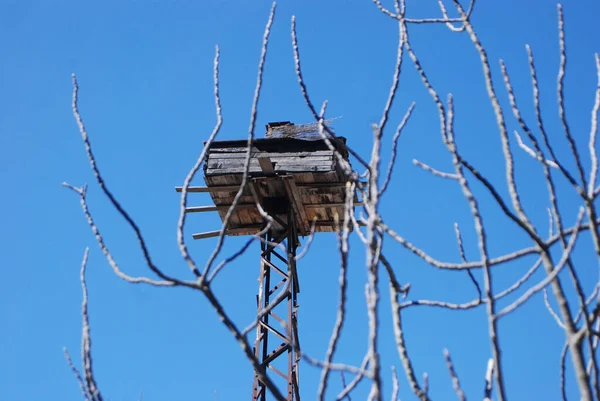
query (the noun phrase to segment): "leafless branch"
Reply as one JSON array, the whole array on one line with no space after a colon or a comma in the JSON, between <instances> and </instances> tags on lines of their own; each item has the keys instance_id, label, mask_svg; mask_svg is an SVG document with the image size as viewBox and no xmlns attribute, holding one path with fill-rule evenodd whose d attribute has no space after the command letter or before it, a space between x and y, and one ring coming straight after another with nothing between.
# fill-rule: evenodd
<instances>
[{"instance_id":1,"label":"leafless branch","mask_svg":"<svg viewBox=\"0 0 600 401\"><path fill-rule=\"evenodd\" d=\"M220 54L219 47L216 46L213 66L214 94L217 120L212 132L208 139L206 144L196 162L185 178L181 193L180 209L180 213L177 230L177 239L181 254L196 277L201 277L196 264L190 256L185 242L184 229L187 214L186 211L188 190L189 186L204 160L207 152L220 130L223 121L221 108L221 104L219 90L219 64Z\"/></svg>"},{"instance_id":2,"label":"leafless branch","mask_svg":"<svg viewBox=\"0 0 600 401\"><path fill-rule=\"evenodd\" d=\"M74 365L72 360L66 348L63 349L68 365L75 375L83 395L86 400L95 401L102 401L103 399L96 383L93 371L92 365L91 342L89 320L88 307L88 296L87 287L85 279L85 272L87 265L89 252L89 248L86 248L84 254L80 271L80 279L82 291L82 321L81 350L84 376L84 380L78 370Z\"/></svg>"},{"instance_id":3,"label":"leafless branch","mask_svg":"<svg viewBox=\"0 0 600 401\"><path fill-rule=\"evenodd\" d=\"M399 292L394 285L390 281L390 288L393 323L395 337L397 349L405 371L410 387L417 397L422 401L429 401L429 398L427 394L417 381L412 362L409 356L404 337L404 331L402 326L401 309L400 304L398 300Z\"/></svg>"},{"instance_id":4,"label":"leafless branch","mask_svg":"<svg viewBox=\"0 0 600 401\"><path fill-rule=\"evenodd\" d=\"M546 287L560 272L567 262L575 245L579 232L577 229L570 239L561 259L551 273L539 283L529 289L517 300L496 314L498 319L513 311L522 304L528 300L532 296ZM583 218L584 212L583 206L579 211L577 227L579 227Z\"/></svg>"},{"instance_id":5,"label":"leafless branch","mask_svg":"<svg viewBox=\"0 0 600 401\"><path fill-rule=\"evenodd\" d=\"M306 243L304 247L300 253L295 256L295 260L297 261L301 259L307 254L314 239L315 232L316 226L316 220L315 218L311 225L311 230Z\"/></svg>"},{"instance_id":6,"label":"leafless branch","mask_svg":"<svg viewBox=\"0 0 600 401\"><path fill-rule=\"evenodd\" d=\"M484 401L491 401L491 398L493 386L492 375L493 377L494 368L495 364L493 359L490 358L488 361L487 368L485 376L484 399Z\"/></svg>"},{"instance_id":7,"label":"leafless branch","mask_svg":"<svg viewBox=\"0 0 600 401\"><path fill-rule=\"evenodd\" d=\"M454 225L457 241L457 243L461 257L463 263L467 263L466 255L465 254L463 245L461 232L458 223L455 222ZM481 300L482 294L479 284L473 275L473 273L468 268L467 272L477 291L478 295L478 299Z\"/></svg>"},{"instance_id":8,"label":"leafless branch","mask_svg":"<svg viewBox=\"0 0 600 401\"><path fill-rule=\"evenodd\" d=\"M452 379L453 386L455 393L456 391L457 396L460 401L466 401L466 397L460 385L459 379L454 367L449 351L445 348L444 354L449 373Z\"/></svg>"},{"instance_id":9,"label":"leafless branch","mask_svg":"<svg viewBox=\"0 0 600 401\"><path fill-rule=\"evenodd\" d=\"M157 286L165 286L169 287L181 285L183 286L195 288L195 283L191 282L187 282L171 279L163 281L158 281L145 277L132 277L121 271L119 267L105 243L103 238L98 229L89 210L86 199L87 191L87 187L78 188L64 182L62 185L78 194L80 198L80 202L83 212L100 248L105 256L114 273L120 278L130 283L136 284L141 283Z\"/></svg>"},{"instance_id":10,"label":"leafless branch","mask_svg":"<svg viewBox=\"0 0 600 401\"><path fill-rule=\"evenodd\" d=\"M296 75L299 83L304 100L316 121L323 118L323 116L319 114L310 99L301 68L301 61L296 30L296 20L295 16L292 16L291 23L291 33ZM329 138L324 137L325 142L330 149L335 151L334 152L336 159L346 174L350 177L352 176L352 169L348 161L344 159L338 150L334 147ZM369 169L369 164L358 154L353 150L339 141L334 133L327 126L323 126L324 130L335 140L338 145L342 146L364 166Z\"/></svg>"},{"instance_id":11,"label":"leafless branch","mask_svg":"<svg viewBox=\"0 0 600 401\"><path fill-rule=\"evenodd\" d=\"M345 388L347 386L344 373L343 371L341 372L340 372L342 388ZM347 401L351 401L351 398L349 394L345 396L345 397Z\"/></svg>"},{"instance_id":12,"label":"leafless branch","mask_svg":"<svg viewBox=\"0 0 600 401\"><path fill-rule=\"evenodd\" d=\"M564 324L554 310L550 304L547 291L545 287L543 290L544 296L544 302L547 309L558 325L560 327L564 330L566 329L565 325Z\"/></svg>"},{"instance_id":13,"label":"leafless branch","mask_svg":"<svg viewBox=\"0 0 600 401\"><path fill-rule=\"evenodd\" d=\"M483 222L478 203L464 174L462 159L459 155L455 141L454 126L453 128L454 115L453 100L451 95L448 95L447 130L447 138L446 142L448 149L452 155L453 162L456 172L459 176L459 182L466 200L470 207L477 235L481 259L483 268L484 284L484 290L487 300L486 305L488 320L488 330L494 358L499 400L502 401L505 399L504 392L503 372L501 366L501 352L499 344L498 335L496 309L495 301L493 295L493 285L489 262L487 238ZM469 22L465 20L466 31L472 31ZM515 208L520 204L515 200ZM457 7L461 12L460 5L457 3Z\"/></svg>"},{"instance_id":14,"label":"leafless branch","mask_svg":"<svg viewBox=\"0 0 600 401\"><path fill-rule=\"evenodd\" d=\"M541 162L546 163L551 167L556 168L558 168L558 166L554 161L547 159L542 159L541 156L536 155L534 151L524 143L521 137L517 131L515 129L514 134L517 140L519 147L525 151L528 154L535 159Z\"/></svg>"},{"instance_id":15,"label":"leafless branch","mask_svg":"<svg viewBox=\"0 0 600 401\"><path fill-rule=\"evenodd\" d=\"M92 401L89 393L79 371L75 366L66 347L62 349L68 365L74 374L79 385L83 396L86 401Z\"/></svg>"},{"instance_id":16,"label":"leafless branch","mask_svg":"<svg viewBox=\"0 0 600 401\"><path fill-rule=\"evenodd\" d=\"M344 218L342 228L342 232L338 234L338 240L340 256L339 295L338 309L335 324L325 358L326 365L322 372L318 392L318 399L321 401L325 400L325 395L329 373L328 365L332 362L342 330L345 321L346 307L347 274L349 251L349 245L348 241L349 237L351 223L350 209L351 211L355 189L355 184L351 183L346 189L344 214Z\"/></svg>"},{"instance_id":17,"label":"leafless branch","mask_svg":"<svg viewBox=\"0 0 600 401\"><path fill-rule=\"evenodd\" d=\"M413 164L423 169L424 170L429 172L438 177L448 179L458 180L458 175L451 173L447 173L439 171L428 165L416 159L413 159Z\"/></svg>"},{"instance_id":18,"label":"leafless branch","mask_svg":"<svg viewBox=\"0 0 600 401\"><path fill-rule=\"evenodd\" d=\"M370 359L368 354L366 355L360 367L360 371L347 386L345 386L343 390L337 395L336 401L339 401L346 397L348 397L351 391L353 391L356 386L360 383L364 377L368 377L368 368Z\"/></svg>"},{"instance_id":19,"label":"leafless branch","mask_svg":"<svg viewBox=\"0 0 600 401\"><path fill-rule=\"evenodd\" d=\"M589 145L591 164L591 169L588 190L588 197L593 198L596 183L596 179L598 171L598 159L596 149L596 142L598 126L598 113L600 109L600 58L598 54L595 54L595 58L598 78L598 82L595 96L595 100L591 115L591 123Z\"/></svg>"},{"instance_id":20,"label":"leafless branch","mask_svg":"<svg viewBox=\"0 0 600 401\"><path fill-rule=\"evenodd\" d=\"M414 101L409 107L403 118L397 128L392 140L392 145L390 158L386 175L380 191L380 197L384 194L388 187L391 180L393 168L396 162L398 141L404 128L411 116L416 104Z\"/></svg>"},{"instance_id":21,"label":"leafless branch","mask_svg":"<svg viewBox=\"0 0 600 401\"><path fill-rule=\"evenodd\" d=\"M398 401L399 385L398 379L395 367L393 366L391 367L392 371L392 392L391 401Z\"/></svg>"},{"instance_id":22,"label":"leafless branch","mask_svg":"<svg viewBox=\"0 0 600 401\"><path fill-rule=\"evenodd\" d=\"M148 249L140 229L131 217L120 204L109 190L101 174L94 156L88 134L78 108L78 96L79 88L76 76L72 74L73 89L72 106L73 113L77 123L86 151L92 170L99 185L104 193L110 201L113 206L126 221L134 231L148 267L164 281L177 282L179 281L172 278L165 274L153 263Z\"/></svg>"},{"instance_id":23,"label":"leafless branch","mask_svg":"<svg viewBox=\"0 0 600 401\"><path fill-rule=\"evenodd\" d=\"M267 23L264 31L260 58L258 66L258 71L255 90L252 104L250 121L248 133L247 144L242 181L237 193L223 220L223 222L218 239L217 245L210 256L207 262L200 280L207 276L214 262L221 250L224 242L226 229L239 201L243 194L248 183L250 163L252 151L252 146L256 121L257 109L263 82L263 74L269 40L271 29L275 16L276 6L276 2L273 2Z\"/></svg>"},{"instance_id":24,"label":"leafless branch","mask_svg":"<svg viewBox=\"0 0 600 401\"><path fill-rule=\"evenodd\" d=\"M528 55L528 59L532 83L534 104L536 115L537 124L542 136L543 141L551 156L553 163L557 166L564 176L578 192L583 195L584 191L569 172L559 161L550 143L548 134L547 133L543 122L541 110L539 85L537 77L537 71L535 65L533 53L530 47L527 44L526 48Z\"/></svg>"},{"instance_id":25,"label":"leafless branch","mask_svg":"<svg viewBox=\"0 0 600 401\"><path fill-rule=\"evenodd\" d=\"M580 177L583 188L587 187L585 175L580 156L578 151L567 121L564 103L564 79L566 71L566 49L564 23L562 4L557 4L558 14L559 45L560 53L560 62L557 81L558 103L558 110L560 119L562 124L579 172Z\"/></svg>"},{"instance_id":26,"label":"leafless branch","mask_svg":"<svg viewBox=\"0 0 600 401\"><path fill-rule=\"evenodd\" d=\"M560 386L562 398L563 401L567 401L566 391L565 370L566 372L565 366L567 353L569 349L568 343L565 343L561 352L560 361Z\"/></svg>"}]
</instances>

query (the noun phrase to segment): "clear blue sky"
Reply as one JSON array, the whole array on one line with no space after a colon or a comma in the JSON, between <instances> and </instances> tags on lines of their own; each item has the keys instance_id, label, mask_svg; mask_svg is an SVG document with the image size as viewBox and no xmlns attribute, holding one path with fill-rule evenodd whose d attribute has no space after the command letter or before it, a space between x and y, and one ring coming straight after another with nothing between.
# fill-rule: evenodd
<instances>
[{"instance_id":1,"label":"clear blue sky","mask_svg":"<svg viewBox=\"0 0 600 401\"><path fill-rule=\"evenodd\" d=\"M203 297L190 291L132 286L113 276L83 218L76 195L59 186L63 180L75 185L90 183L88 204L122 269L133 275L147 273L133 234L111 208L94 183L71 110L71 72L80 79L80 106L102 171L114 193L142 227L157 263L170 274L191 277L175 245L179 198L172 187L180 185L213 126L212 67L215 43L221 47L221 85L224 120L220 139L246 138L262 34L272 2L226 0L202 2L168 0L101 2L3 0L0 4L0 165L0 245L2 269L0 284L0 399L4 401L80 400L79 389L63 358L61 347L67 346L79 364L80 308L79 265L86 245L91 248L88 276L95 371L106 400L134 400L144 391L144 400L208 400L231 401L250 397L252 370ZM334 126L365 157L369 156L370 124L379 120L391 80L397 43L397 27L367 0L312 1L279 3L270 43L256 134L260 137L266 121L311 121L294 76L290 34L291 15L296 15L306 78L316 104L329 99L329 116L344 116ZM390 225L441 260L458 261L452 223L460 222L469 259L479 257L469 211L456 183L438 180L410 164L413 157L448 171L451 160L441 144L436 111L410 63L406 63L390 126L397 124L412 100L418 104L403 136L393 185L381 208ZM555 1L507 0L479 3L472 19L492 59L494 78L499 82L498 57L506 59L526 117L533 123L525 44L531 44L537 57L546 117L559 153L567 154L556 117L555 85L558 57ZM411 30L413 45L441 94L454 93L457 111L457 134L464 153L506 193L498 134L486 95L477 55L465 35L452 34L444 26L417 26ZM467 394L474 400L482 395L485 366L490 354L484 309L458 314L416 309L406 313L407 338L418 373L428 371L433 399L454 399L442 354L443 347L450 348ZM564 337L537 296L499 325L508 393L512 400L558 400L558 360ZM300 333L304 349L315 357L323 357L335 316L338 272L335 236L324 233L301 264ZM599 3L588 0L564 4L569 58L566 81L570 124L585 153L595 79L593 53L600 51L596 27ZM393 261L401 281L412 283L411 297L467 301L476 295L466 275L434 271L388 239L386 255ZM215 287L236 322L245 327L254 312L259 262L256 246L220 277ZM355 240L349 292L350 313L337 361L359 364L366 346L364 294L364 254ZM547 196L538 165L518 152L519 182L528 211L545 232ZM512 250L528 242L483 195L481 199L493 256ZM390 366L396 365L401 376L401 399L411 399L391 334L389 300L384 286L381 305L382 325L381 350L388 395ZM202 263L215 241L191 242L190 233L218 228L216 217L191 216L187 233L193 255ZM503 288L528 268L530 261L496 269L497 288ZM314 368L302 365L302 398L313 399L319 374ZM412 16L438 16L434 2L408 1ZM588 289L596 278L595 262L582 253L578 263L591 265L582 275ZM563 204L567 221L572 223L578 210L567 187ZM236 249L242 239L227 240L226 253ZM194 194L191 204L208 204L209 198ZM340 388L338 375L332 375L331 395ZM590 250L587 235L579 250ZM367 389L362 386L354 399L360 399ZM569 371L569 392L576 390ZM505 90L497 90L506 104Z\"/></svg>"}]
</instances>

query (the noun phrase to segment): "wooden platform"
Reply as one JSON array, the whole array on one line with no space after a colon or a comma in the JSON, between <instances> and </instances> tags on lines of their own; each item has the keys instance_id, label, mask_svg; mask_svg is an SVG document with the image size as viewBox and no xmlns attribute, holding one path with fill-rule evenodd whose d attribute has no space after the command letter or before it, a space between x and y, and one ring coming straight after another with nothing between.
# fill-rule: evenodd
<instances>
[{"instance_id":1,"label":"wooden platform","mask_svg":"<svg viewBox=\"0 0 600 401\"><path fill-rule=\"evenodd\" d=\"M254 141L251 152L250 171L250 179L233 215L230 220L227 235L251 235L260 232L264 222L256 207L257 200L267 212L287 223L288 207L291 207L296 218L298 233L303 236L309 234L314 220L316 232L328 232L335 231L335 216L343 217L346 182L346 177L339 165L333 152L323 140L304 140L289 138L262 138ZM222 222L242 182L246 152L246 141L214 141L208 150L204 165L204 176L207 187L189 187L188 192L209 192L215 205L188 208L188 212L202 212L215 211L219 213ZM215 231L193 235L195 239L207 238L215 235ZM337 147L347 161L348 157L342 145ZM339 138L344 144L346 138ZM176 189L181 192L181 186Z\"/></svg>"}]
</instances>

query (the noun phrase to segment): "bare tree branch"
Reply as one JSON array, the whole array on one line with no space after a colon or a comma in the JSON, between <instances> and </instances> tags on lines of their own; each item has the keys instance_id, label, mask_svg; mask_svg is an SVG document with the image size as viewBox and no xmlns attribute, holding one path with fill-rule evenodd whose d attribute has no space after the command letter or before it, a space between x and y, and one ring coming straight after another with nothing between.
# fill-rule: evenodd
<instances>
[{"instance_id":1,"label":"bare tree branch","mask_svg":"<svg viewBox=\"0 0 600 401\"><path fill-rule=\"evenodd\" d=\"M422 169L431 173L435 176L442 178L448 179L457 180L459 179L458 175L452 173L448 173L442 172L416 159L413 159L413 164Z\"/></svg>"},{"instance_id":2,"label":"bare tree branch","mask_svg":"<svg viewBox=\"0 0 600 401\"><path fill-rule=\"evenodd\" d=\"M88 391L86 386L83 381L83 380L79 371L75 366L66 347L63 350L64 355L69 367L72 371L76 377L78 383L83 396L86 401L92 401Z\"/></svg>"},{"instance_id":3,"label":"bare tree branch","mask_svg":"<svg viewBox=\"0 0 600 401\"><path fill-rule=\"evenodd\" d=\"M350 211L352 207L355 189L355 184L351 183L346 189L344 214L344 218L342 227L343 231L338 234L338 238L340 257L339 294L339 301L336 319L334 327L326 354L325 359L326 365L332 362L343 327L345 319L346 309L347 274L349 251L349 245L348 240L351 224L351 220ZM328 365L322 370L318 393L318 399L321 401L325 400L325 395L329 373Z\"/></svg>"},{"instance_id":4,"label":"bare tree branch","mask_svg":"<svg viewBox=\"0 0 600 401\"><path fill-rule=\"evenodd\" d=\"M205 158L207 152L220 130L223 121L221 108L221 104L219 92L219 64L220 54L219 47L216 45L213 67L214 93L217 121L201 153L196 162L185 178L181 193L180 209L180 213L177 230L177 239L181 253L192 271L197 277L201 277L196 264L190 256L185 242L184 229L187 213L186 213L188 189L190 184Z\"/></svg>"},{"instance_id":5,"label":"bare tree branch","mask_svg":"<svg viewBox=\"0 0 600 401\"><path fill-rule=\"evenodd\" d=\"M392 367L392 392L391 401L398 401L399 385L398 379L395 367L393 365Z\"/></svg>"},{"instance_id":6,"label":"bare tree branch","mask_svg":"<svg viewBox=\"0 0 600 401\"><path fill-rule=\"evenodd\" d=\"M535 294L543 289L557 276L568 261L579 234L579 230L576 230L574 234L570 239L561 259L551 273L539 283L528 290L517 300L500 311L495 315L498 319L513 311ZM577 227L580 226L584 213L584 209L582 206L579 213Z\"/></svg>"},{"instance_id":7,"label":"bare tree branch","mask_svg":"<svg viewBox=\"0 0 600 401\"><path fill-rule=\"evenodd\" d=\"M491 401L491 398L493 386L492 375L493 377L494 368L495 364L493 359L490 358L488 361L487 368L485 376L484 399L484 401Z\"/></svg>"},{"instance_id":8,"label":"bare tree branch","mask_svg":"<svg viewBox=\"0 0 600 401\"><path fill-rule=\"evenodd\" d=\"M401 135L403 129L407 123L416 105L414 101L409 107L403 118L397 128L392 140L392 146L390 158L386 175L380 191L380 197L384 194L388 187L391 180L393 168L396 162L398 141Z\"/></svg>"},{"instance_id":9,"label":"bare tree branch","mask_svg":"<svg viewBox=\"0 0 600 401\"><path fill-rule=\"evenodd\" d=\"M103 238L99 231L99 230L95 223L87 205L86 194L87 196L87 187L77 188L67 183L63 183L64 186L78 194L80 198L80 202L83 212L100 248L105 256L114 273L120 278L130 283L136 284L141 283L162 287L163 286L171 287L180 285L194 288L196 287L195 283L175 280L156 281L146 277L133 277L122 272L105 243Z\"/></svg>"},{"instance_id":10,"label":"bare tree branch","mask_svg":"<svg viewBox=\"0 0 600 401\"><path fill-rule=\"evenodd\" d=\"M444 349L444 354L449 373L452 379L453 387L456 393L459 400L462 401L466 401L466 397L460 385L459 379L454 367L449 351L446 349Z\"/></svg>"},{"instance_id":11,"label":"bare tree branch","mask_svg":"<svg viewBox=\"0 0 600 401\"><path fill-rule=\"evenodd\" d=\"M72 106L73 113L78 125L81 136L86 150L87 156L96 179L102 190L108 198L113 206L126 221L134 231L148 267L157 275L165 281L179 282L165 274L153 263L148 249L140 229L134 221L109 190L100 172L94 155L92 151L90 140L78 108L78 93L79 89L76 75L72 74L73 89Z\"/></svg>"},{"instance_id":12,"label":"bare tree branch","mask_svg":"<svg viewBox=\"0 0 600 401\"><path fill-rule=\"evenodd\" d=\"M261 53L258 67L258 71L255 90L252 105L250 121L248 133L246 153L244 163L244 169L241 184L236 194L232 203L223 219L223 222L218 239L217 245L207 261L204 271L200 279L202 281L208 274L216 258L220 252L224 242L226 230L230 219L236 208L238 203L244 192L249 178L249 171L252 152L252 145L254 138L254 134L257 112L257 108L260 96L263 80L263 74L269 40L271 29L275 16L276 2L273 2L267 23L264 32Z\"/></svg>"}]
</instances>

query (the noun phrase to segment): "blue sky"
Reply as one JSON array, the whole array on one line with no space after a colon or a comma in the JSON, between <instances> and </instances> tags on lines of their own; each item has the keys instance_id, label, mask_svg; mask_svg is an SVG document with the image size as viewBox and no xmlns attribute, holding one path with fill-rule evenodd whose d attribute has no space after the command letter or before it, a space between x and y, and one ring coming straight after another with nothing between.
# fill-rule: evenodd
<instances>
[{"instance_id":1,"label":"blue sky","mask_svg":"<svg viewBox=\"0 0 600 401\"><path fill-rule=\"evenodd\" d=\"M101 168L110 188L142 228L158 265L171 274L191 278L175 244L179 199L172 187L180 185L216 121L212 93L212 62L216 43L221 49L222 139L246 138L262 35L271 2L230 0L199 2L170 0L101 2L3 0L0 4L0 45L4 56L0 65L0 178L2 184L0 236L3 270L0 288L0 400L81 400L77 385L63 358L61 348L68 346L78 363L80 327L79 265L86 245L91 249L88 271L94 362L98 381L106 400L133 400L143 391L145 400L232 400L250 397L252 370L203 297L190 291L132 286L113 276L83 218L76 195L59 186L64 180L74 185L90 184L88 204L122 269L133 275L147 273L134 236L95 186L71 110L71 72L80 80L80 106ZM270 121L308 122L311 118L295 79L290 36L290 16L296 15L305 76L315 103L329 100L329 116L341 116L334 129L366 158L370 153L370 124L379 120L391 80L397 44L397 26L366 0L310 1L280 1L271 36L256 134ZM439 259L459 262L452 227L456 220L461 225L468 258L478 258L476 238L468 208L456 183L437 179L411 165L413 157L448 172L452 165L440 139L438 116L412 65L406 60L390 127L398 123L412 100L418 105L402 137L393 185L382 202L382 212L391 226ZM558 64L556 2L542 0L480 2L472 18L491 59L495 81L500 83L498 58L506 60L525 116L534 125L525 43L536 53L544 111L558 154L569 156L556 115L555 87ZM506 194L499 138L476 52L464 34L452 34L443 26L412 26L412 44L440 93L455 95L457 139L464 154ZM428 372L433 399L454 398L441 349L449 347L466 393L472 398L482 395L485 366L490 354L484 309L456 314L415 308L405 314L407 337L417 372ZM500 324L508 398L558 400L558 360L564 337L537 296ZM564 3L569 58L566 81L567 111L574 134L585 154L596 76L593 53L600 50L595 27L600 5L590 0ZM303 347L314 357L324 356L336 311L338 264L335 235L322 234L300 266L300 332ZM402 282L412 282L411 297L467 301L476 295L465 273L436 272L387 238L386 253ZM238 324L245 327L254 312L259 262L257 246L223 273L214 288ZM337 361L360 364L366 345L364 294L364 253L355 239L348 287L351 311ZM545 232L547 197L538 164L517 151L518 179L526 209ZM476 185L488 231L493 256L530 244ZM382 331L380 342L387 394L391 391L390 365L399 368L402 400L412 398L393 343L388 295L384 286L381 305ZM202 263L214 245L214 240L191 242L190 233L219 228L215 216L190 216L187 233L193 255ZM587 290L595 285L596 275L588 237L584 235L576 256L578 263L591 266L581 273ZM504 288L532 264L531 259L494 270L497 288ZM301 369L303 398L312 400L320 372L304 364ZM578 205L572 191L561 181L563 210L570 225L574 222ZM413 16L439 16L435 3L407 1ZM224 254L236 250L242 239L229 239ZM193 194L191 204L208 204L210 198ZM333 374L330 397L340 388L339 377ZM569 392L576 395L572 372L568 372ZM500 84L497 91L506 106L506 92ZM366 386L358 389L356 399L365 398ZM510 129L517 128L513 118L507 114Z\"/></svg>"}]
</instances>

